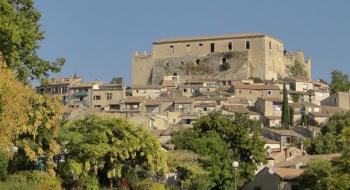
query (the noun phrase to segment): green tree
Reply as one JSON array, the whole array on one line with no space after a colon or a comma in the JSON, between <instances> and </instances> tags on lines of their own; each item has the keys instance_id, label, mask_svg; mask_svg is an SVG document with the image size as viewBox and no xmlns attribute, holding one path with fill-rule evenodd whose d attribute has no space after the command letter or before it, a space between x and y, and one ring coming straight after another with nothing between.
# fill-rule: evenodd
<instances>
[{"instance_id":1,"label":"green tree","mask_svg":"<svg viewBox=\"0 0 350 190\"><path fill-rule=\"evenodd\" d=\"M53 175L55 166L53 159L54 155L59 152L59 147L55 140L59 126L61 118L62 107L58 100L59 99L52 98L38 94L29 86L25 85L17 80L13 74L3 62L0 56L0 132L0 152L4 154L7 158L11 158L9 167L10 173L24 169L33 169L33 164L40 158L44 159L43 163L48 172ZM18 148L18 152L15 154L14 148Z\"/></svg>"},{"instance_id":2,"label":"green tree","mask_svg":"<svg viewBox=\"0 0 350 190\"><path fill-rule=\"evenodd\" d=\"M308 153L311 154L322 154L333 153L338 152L344 149L344 144L341 143L340 139L342 133L344 129L350 128L350 112L348 112L344 114L335 115L331 117L326 125L322 126L320 133L315 139L311 140L310 144L307 148Z\"/></svg>"},{"instance_id":3,"label":"green tree","mask_svg":"<svg viewBox=\"0 0 350 190\"><path fill-rule=\"evenodd\" d=\"M34 6L33 0L0 0L0 50L3 54L8 67L15 72L17 78L22 81L27 81L28 78L35 79L42 79L43 77L47 77L49 72L59 72L61 67L65 61L64 59L60 58L53 62L46 61L39 57L37 53L39 46L39 42L44 39L44 34L40 27L40 13Z\"/></svg>"},{"instance_id":4,"label":"green tree","mask_svg":"<svg viewBox=\"0 0 350 190\"><path fill-rule=\"evenodd\" d=\"M287 130L290 126L290 121L291 121L290 117L290 113L288 101L288 93L285 85L284 83L283 90L283 95L282 110L282 114L281 118L282 126L283 128L287 128Z\"/></svg>"},{"instance_id":5,"label":"green tree","mask_svg":"<svg viewBox=\"0 0 350 190\"><path fill-rule=\"evenodd\" d=\"M110 83L113 84L123 84L123 78L121 77L113 77Z\"/></svg>"},{"instance_id":6,"label":"green tree","mask_svg":"<svg viewBox=\"0 0 350 190\"><path fill-rule=\"evenodd\" d=\"M303 189L307 189L305 190L312 189L318 190L325 189L336 190L340 189L341 190L345 190L350 189L350 128L348 127L342 130L340 137L340 141L342 145L342 149L340 159L336 159L336 161L328 161L316 160L312 161L304 173L300 178L300 183Z\"/></svg>"},{"instance_id":7,"label":"green tree","mask_svg":"<svg viewBox=\"0 0 350 190\"><path fill-rule=\"evenodd\" d=\"M341 92L349 92L350 87L350 83L348 75L347 75L342 72L338 70L335 70L331 73L332 77L331 83L330 85L330 89L332 93Z\"/></svg>"},{"instance_id":8,"label":"green tree","mask_svg":"<svg viewBox=\"0 0 350 190\"><path fill-rule=\"evenodd\" d=\"M253 178L256 167L256 163L261 163L265 161L264 149L263 147L264 143L259 139L259 132L252 132L250 128L247 125L247 117L236 119L234 120L226 118L219 113L210 113L209 115L203 116L194 124L193 128L183 130L173 136L171 141L174 143L177 150L189 150L208 158L207 160L200 161L202 167L210 173L206 179L208 187L207 189L228 189L232 188L234 184L232 166L231 167L232 161L236 160L240 162L240 166L238 171L239 181L239 186ZM190 185L190 186L200 182L204 180L199 179Z\"/></svg>"},{"instance_id":9,"label":"green tree","mask_svg":"<svg viewBox=\"0 0 350 190\"><path fill-rule=\"evenodd\" d=\"M88 116L86 119L71 121L65 124L60 132L59 137L63 150L67 150L64 158L65 162L59 166L60 173L65 182L67 187L75 187L88 188L87 185L91 188L95 188L99 185L96 181L100 181L100 185L113 187L114 185L121 186L136 182L144 179L161 175L167 170L165 154L160 150L160 143L149 132L142 128L134 126L122 119L114 118L105 118L94 116Z\"/></svg>"},{"instance_id":10,"label":"green tree","mask_svg":"<svg viewBox=\"0 0 350 190\"><path fill-rule=\"evenodd\" d=\"M303 77L308 76L308 72L306 71L304 66L303 64L299 62L295 62L294 64L290 65L287 66L288 71L289 75L289 76L298 77Z\"/></svg>"}]
</instances>

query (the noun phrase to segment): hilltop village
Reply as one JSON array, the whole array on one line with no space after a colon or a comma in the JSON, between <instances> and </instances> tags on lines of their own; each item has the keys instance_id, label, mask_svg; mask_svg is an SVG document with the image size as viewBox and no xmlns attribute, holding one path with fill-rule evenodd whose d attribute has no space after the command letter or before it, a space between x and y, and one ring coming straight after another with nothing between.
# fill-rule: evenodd
<instances>
[{"instance_id":1,"label":"hilltop village","mask_svg":"<svg viewBox=\"0 0 350 190\"><path fill-rule=\"evenodd\" d=\"M246 116L253 120L261 121L262 127L262 138L265 142L267 164L260 166L255 179L243 188L252 189L258 186L264 189L275 189L275 184L282 184L285 190L296 188L295 178L302 174L303 168L312 158L333 159L339 154L321 155L307 155L302 144L297 144L306 139L315 137L320 131L320 127L327 122L329 118L336 114L344 113L350 110L350 94L346 92L331 93L329 85L321 81L312 79L312 63L311 58L305 56L303 50L289 51L285 49L282 41L274 37L260 33L242 33L240 34L163 39L153 42L153 52L134 52L132 58L132 83L130 87L125 85L122 79L118 78L109 83L98 81L85 82L82 77L74 76L50 79L45 85L35 88L40 93L59 97L65 107L64 118L68 120L78 119L90 114L99 114L122 117L135 123L144 125L152 131L160 139L162 146L166 150L170 150L174 147L169 141L172 135L181 129L191 127L198 118L211 112L220 112L228 118L234 118L237 114ZM293 116L290 128L283 128L282 117L283 93L285 88L287 92L287 100ZM290 69L296 65L302 65L304 76L294 76Z\"/></svg>"}]
</instances>

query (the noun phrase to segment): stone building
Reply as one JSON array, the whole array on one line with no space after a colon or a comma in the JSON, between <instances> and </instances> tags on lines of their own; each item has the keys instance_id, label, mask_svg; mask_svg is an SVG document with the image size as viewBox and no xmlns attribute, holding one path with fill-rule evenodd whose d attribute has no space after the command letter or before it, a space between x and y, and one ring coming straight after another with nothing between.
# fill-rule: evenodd
<instances>
[{"instance_id":1,"label":"stone building","mask_svg":"<svg viewBox=\"0 0 350 190\"><path fill-rule=\"evenodd\" d=\"M295 63L303 63L311 79L311 59L305 59L303 51L287 52L284 48L284 44L279 40L271 36L260 33L243 33L239 34L193 37L187 38L176 38L154 41L152 53L141 53L137 52L133 54L132 61L132 85L146 86L150 84L157 85L161 84L165 76L189 76L207 78L215 78L226 81L253 78L259 78L265 80L275 79L287 76L287 65L291 65Z\"/></svg>"},{"instance_id":2,"label":"stone building","mask_svg":"<svg viewBox=\"0 0 350 190\"><path fill-rule=\"evenodd\" d=\"M70 77L62 77L49 79L47 82L47 84L36 87L36 89L38 93L45 94L51 96L58 96L63 104L63 105L68 106L68 104L69 88L73 85L79 83L82 81L82 77L72 76Z\"/></svg>"}]
</instances>

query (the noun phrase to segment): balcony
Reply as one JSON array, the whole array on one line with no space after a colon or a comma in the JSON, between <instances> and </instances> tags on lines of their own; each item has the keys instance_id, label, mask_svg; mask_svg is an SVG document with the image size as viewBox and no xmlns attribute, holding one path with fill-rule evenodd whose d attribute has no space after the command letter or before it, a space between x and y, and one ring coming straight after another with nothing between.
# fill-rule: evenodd
<instances>
[{"instance_id":1,"label":"balcony","mask_svg":"<svg viewBox=\"0 0 350 190\"><path fill-rule=\"evenodd\" d=\"M75 92L74 95L76 97L84 97L88 96L88 92L82 91L80 92Z\"/></svg>"}]
</instances>

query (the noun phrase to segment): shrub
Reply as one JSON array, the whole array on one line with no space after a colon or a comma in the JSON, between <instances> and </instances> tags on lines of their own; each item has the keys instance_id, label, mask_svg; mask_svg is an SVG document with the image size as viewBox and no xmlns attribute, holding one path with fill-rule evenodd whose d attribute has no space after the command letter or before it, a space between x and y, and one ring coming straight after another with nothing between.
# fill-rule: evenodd
<instances>
[{"instance_id":1,"label":"shrub","mask_svg":"<svg viewBox=\"0 0 350 190\"><path fill-rule=\"evenodd\" d=\"M8 160L1 152L0 154L0 181L4 181L7 177Z\"/></svg>"},{"instance_id":2,"label":"shrub","mask_svg":"<svg viewBox=\"0 0 350 190\"><path fill-rule=\"evenodd\" d=\"M165 185L160 183L155 182L150 179L145 179L145 180L138 182L136 182L136 183L132 185L133 189L142 190L165 190Z\"/></svg>"},{"instance_id":3,"label":"shrub","mask_svg":"<svg viewBox=\"0 0 350 190\"><path fill-rule=\"evenodd\" d=\"M31 190L61 190L61 181L59 178L50 176L47 174L48 173L35 171L36 172L24 171L26 172L22 172L9 176L6 181L0 183L0 189L16 190L20 189Z\"/></svg>"}]
</instances>

